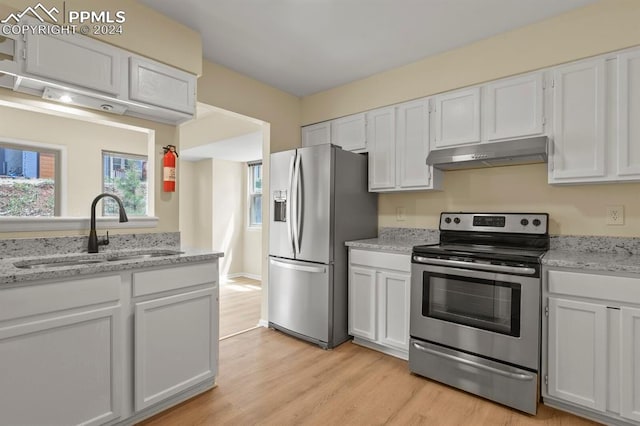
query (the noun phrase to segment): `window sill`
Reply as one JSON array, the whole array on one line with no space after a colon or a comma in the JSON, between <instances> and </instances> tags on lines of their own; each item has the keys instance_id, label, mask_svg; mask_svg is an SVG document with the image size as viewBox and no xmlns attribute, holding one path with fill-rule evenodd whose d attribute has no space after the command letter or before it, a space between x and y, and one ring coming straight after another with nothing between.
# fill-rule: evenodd
<instances>
[{"instance_id":1,"label":"window sill","mask_svg":"<svg viewBox=\"0 0 640 426\"><path fill-rule=\"evenodd\" d=\"M0 217L0 232L19 232L42 231L73 230L80 231L90 229L90 218L86 217ZM156 217L130 217L128 222L120 223L117 217L109 218L100 217L96 219L97 226L101 229L147 228L152 228L156 227L159 219Z\"/></svg>"},{"instance_id":2,"label":"window sill","mask_svg":"<svg viewBox=\"0 0 640 426\"><path fill-rule=\"evenodd\" d=\"M248 226L247 229L249 231L258 231L262 230L262 226L260 225L250 225L252 226Z\"/></svg>"}]
</instances>

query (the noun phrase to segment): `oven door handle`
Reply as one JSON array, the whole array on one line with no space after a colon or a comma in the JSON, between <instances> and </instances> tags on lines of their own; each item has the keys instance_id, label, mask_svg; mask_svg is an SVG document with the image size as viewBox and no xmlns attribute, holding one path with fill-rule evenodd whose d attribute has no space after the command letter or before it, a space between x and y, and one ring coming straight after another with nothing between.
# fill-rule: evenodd
<instances>
[{"instance_id":1,"label":"oven door handle","mask_svg":"<svg viewBox=\"0 0 640 426\"><path fill-rule=\"evenodd\" d=\"M461 261L444 259L428 258L420 256L414 256L413 259L417 262L423 264L428 264L442 266L462 267L494 272L499 272L517 274L532 275L536 273L536 269L528 267L518 267L499 265L479 263Z\"/></svg>"},{"instance_id":2,"label":"oven door handle","mask_svg":"<svg viewBox=\"0 0 640 426\"><path fill-rule=\"evenodd\" d=\"M513 379L523 381L528 381L533 380L535 376L522 373L515 373L506 371L472 361L452 355L439 352L423 346L416 342L412 342L413 346L418 350L440 357L460 363L471 366L478 369L483 370Z\"/></svg>"}]
</instances>

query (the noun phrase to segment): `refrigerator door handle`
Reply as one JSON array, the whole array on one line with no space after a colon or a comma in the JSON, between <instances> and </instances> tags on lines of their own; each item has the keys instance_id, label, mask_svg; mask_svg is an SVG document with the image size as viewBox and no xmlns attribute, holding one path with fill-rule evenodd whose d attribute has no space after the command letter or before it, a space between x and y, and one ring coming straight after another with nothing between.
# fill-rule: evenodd
<instances>
[{"instance_id":1,"label":"refrigerator door handle","mask_svg":"<svg viewBox=\"0 0 640 426\"><path fill-rule=\"evenodd\" d=\"M283 268L288 269L305 272L316 273L326 273L326 266L310 266L287 263L271 259L270 258L270 263L275 266Z\"/></svg>"},{"instance_id":2,"label":"refrigerator door handle","mask_svg":"<svg viewBox=\"0 0 640 426\"><path fill-rule=\"evenodd\" d=\"M288 240L291 245L293 251L295 249L293 243L293 222L292 224L293 217L292 213L293 209L293 173L296 154L290 159L289 172L289 187L288 189L289 193L287 203L286 205L287 227Z\"/></svg>"},{"instance_id":3,"label":"refrigerator door handle","mask_svg":"<svg viewBox=\"0 0 640 426\"><path fill-rule=\"evenodd\" d=\"M294 250L295 255L300 254L300 199L299 194L301 187L300 177L301 161L301 156L297 154L294 169L294 177L295 187L294 192L295 196L294 200L295 212L293 213L294 217L291 219L295 219L295 223L292 223L293 228Z\"/></svg>"}]
</instances>

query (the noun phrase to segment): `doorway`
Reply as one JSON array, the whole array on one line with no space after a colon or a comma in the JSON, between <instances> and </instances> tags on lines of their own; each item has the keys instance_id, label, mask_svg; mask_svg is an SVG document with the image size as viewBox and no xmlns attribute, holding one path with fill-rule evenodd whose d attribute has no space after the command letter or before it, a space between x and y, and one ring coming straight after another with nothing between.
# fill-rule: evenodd
<instances>
[{"instance_id":1,"label":"doorway","mask_svg":"<svg viewBox=\"0 0 640 426\"><path fill-rule=\"evenodd\" d=\"M181 242L183 246L224 252L224 257L219 259L220 293L220 338L224 339L257 327L261 318L262 288L262 188L263 122L207 105L198 104L198 119L180 125L180 169L179 174Z\"/></svg>"}]
</instances>

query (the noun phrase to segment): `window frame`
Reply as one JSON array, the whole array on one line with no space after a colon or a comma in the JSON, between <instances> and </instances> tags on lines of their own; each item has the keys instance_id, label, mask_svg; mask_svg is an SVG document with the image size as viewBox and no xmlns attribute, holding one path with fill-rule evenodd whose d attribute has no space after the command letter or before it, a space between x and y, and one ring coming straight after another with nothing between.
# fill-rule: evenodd
<instances>
[{"instance_id":1,"label":"window frame","mask_svg":"<svg viewBox=\"0 0 640 426\"><path fill-rule=\"evenodd\" d=\"M2 216L2 220L9 220L13 221L20 220L51 220L65 215L66 211L66 189L67 191L66 178L67 150L66 146L4 137L0 137L0 147L9 149L37 151L54 155L55 160L54 183L54 212L53 216Z\"/></svg>"},{"instance_id":2,"label":"window frame","mask_svg":"<svg viewBox=\"0 0 640 426\"><path fill-rule=\"evenodd\" d=\"M252 212L253 200L258 194L260 197L262 206L264 206L264 201L262 187L259 192L254 192L254 175L253 171L255 166L260 166L260 175L261 183L264 177L263 172L263 164L262 160L247 162L247 229L262 229L262 214L260 218L260 223L252 223Z\"/></svg>"},{"instance_id":3,"label":"window frame","mask_svg":"<svg viewBox=\"0 0 640 426\"><path fill-rule=\"evenodd\" d=\"M109 150L101 150L101 162L102 166L101 175L102 180L101 187L101 191L105 193L105 176L104 163L105 155L118 156L124 160L129 159L140 160L145 161L148 169L149 165L149 156L147 155L135 154ZM149 178L147 173L147 178L145 181L147 184L147 190L145 204L145 215L139 215L127 214L132 218L144 218L149 217L150 205L150 194L149 196L150 188ZM106 203L102 202L101 217L107 218L118 217L118 214L110 215L105 215Z\"/></svg>"}]
</instances>

